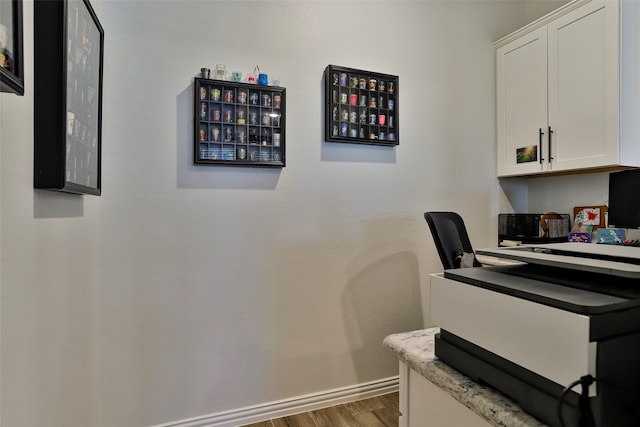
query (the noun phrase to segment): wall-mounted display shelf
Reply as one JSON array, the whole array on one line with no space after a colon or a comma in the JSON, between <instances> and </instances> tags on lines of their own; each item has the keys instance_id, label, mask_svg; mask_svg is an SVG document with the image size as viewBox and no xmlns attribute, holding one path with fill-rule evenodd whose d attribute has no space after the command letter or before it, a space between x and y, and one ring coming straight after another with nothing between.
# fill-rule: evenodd
<instances>
[{"instance_id":1,"label":"wall-mounted display shelf","mask_svg":"<svg viewBox=\"0 0 640 427\"><path fill-rule=\"evenodd\" d=\"M194 85L194 164L272 167L285 167L285 120L286 88L275 87L200 78L196 78Z\"/></svg>"},{"instance_id":2,"label":"wall-mounted display shelf","mask_svg":"<svg viewBox=\"0 0 640 427\"><path fill-rule=\"evenodd\" d=\"M398 114L398 86L399 80L397 76L366 71L332 65L328 65L325 70L325 140L331 142L338 142L390 146L395 146L399 144Z\"/></svg>"},{"instance_id":3,"label":"wall-mounted display shelf","mask_svg":"<svg viewBox=\"0 0 640 427\"><path fill-rule=\"evenodd\" d=\"M22 0L10 0L5 1L0 1L0 92L10 92L20 95L24 95L24 71L23 48L23 25Z\"/></svg>"},{"instance_id":4,"label":"wall-mounted display shelf","mask_svg":"<svg viewBox=\"0 0 640 427\"><path fill-rule=\"evenodd\" d=\"M34 187L73 193L101 195L101 128L104 31L88 0L51 0L34 2L34 48L35 52L34 113L35 118L34 137Z\"/></svg>"}]
</instances>

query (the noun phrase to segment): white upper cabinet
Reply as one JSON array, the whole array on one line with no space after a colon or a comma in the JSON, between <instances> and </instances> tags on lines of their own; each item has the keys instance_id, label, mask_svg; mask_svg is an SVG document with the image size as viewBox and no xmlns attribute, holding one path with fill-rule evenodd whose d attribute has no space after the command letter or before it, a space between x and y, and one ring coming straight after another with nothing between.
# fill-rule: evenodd
<instances>
[{"instance_id":1,"label":"white upper cabinet","mask_svg":"<svg viewBox=\"0 0 640 427\"><path fill-rule=\"evenodd\" d=\"M497 173L498 177L623 166L640 166L640 107L640 78L638 61L640 57L640 2L633 0L613 1L591 0L576 0L520 30L496 42L497 54Z\"/></svg>"},{"instance_id":2,"label":"white upper cabinet","mask_svg":"<svg viewBox=\"0 0 640 427\"><path fill-rule=\"evenodd\" d=\"M498 135L498 175L515 175L541 172L546 169L546 144L543 143L547 128L547 27L541 27L498 49L497 119Z\"/></svg>"}]
</instances>

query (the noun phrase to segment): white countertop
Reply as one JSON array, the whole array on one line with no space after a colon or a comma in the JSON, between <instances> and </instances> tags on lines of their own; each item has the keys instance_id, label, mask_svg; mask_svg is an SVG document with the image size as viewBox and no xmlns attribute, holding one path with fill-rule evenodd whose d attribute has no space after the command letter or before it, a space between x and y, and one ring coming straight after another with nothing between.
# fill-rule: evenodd
<instances>
[{"instance_id":1,"label":"white countertop","mask_svg":"<svg viewBox=\"0 0 640 427\"><path fill-rule=\"evenodd\" d=\"M439 332L439 328L426 329L390 335L384 339L383 344L386 349L417 372L489 422L492 426L507 427L542 427L546 425L525 412L513 401L499 392L489 387L478 384L437 358L434 353L434 337Z\"/></svg>"}]
</instances>

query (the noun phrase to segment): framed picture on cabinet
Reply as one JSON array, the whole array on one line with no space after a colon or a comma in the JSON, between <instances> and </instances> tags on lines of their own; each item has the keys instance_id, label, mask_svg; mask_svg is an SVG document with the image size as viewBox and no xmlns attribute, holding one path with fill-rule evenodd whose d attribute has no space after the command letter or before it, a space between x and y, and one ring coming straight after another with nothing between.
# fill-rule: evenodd
<instances>
[{"instance_id":1,"label":"framed picture on cabinet","mask_svg":"<svg viewBox=\"0 0 640 427\"><path fill-rule=\"evenodd\" d=\"M397 76L332 65L328 65L325 70L325 140L329 142L338 142L385 146L395 146L399 144L398 107L399 77Z\"/></svg>"},{"instance_id":2,"label":"framed picture on cabinet","mask_svg":"<svg viewBox=\"0 0 640 427\"><path fill-rule=\"evenodd\" d=\"M102 91L104 31L91 5L88 0L52 0L34 2L35 96L34 187L80 194L101 195L101 149Z\"/></svg>"},{"instance_id":3,"label":"framed picture on cabinet","mask_svg":"<svg viewBox=\"0 0 640 427\"><path fill-rule=\"evenodd\" d=\"M10 92L20 95L24 95L24 79L22 22L23 24L22 7L22 0L14 0L4 1L0 1L0 91L5 92Z\"/></svg>"}]
</instances>

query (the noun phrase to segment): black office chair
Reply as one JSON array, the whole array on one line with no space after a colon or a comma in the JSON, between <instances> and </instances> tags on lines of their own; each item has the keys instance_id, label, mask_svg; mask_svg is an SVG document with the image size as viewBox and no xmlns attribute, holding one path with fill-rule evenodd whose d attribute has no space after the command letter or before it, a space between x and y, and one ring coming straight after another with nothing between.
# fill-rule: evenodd
<instances>
[{"instance_id":1,"label":"black office chair","mask_svg":"<svg viewBox=\"0 0 640 427\"><path fill-rule=\"evenodd\" d=\"M439 255L445 270L464 267L481 267L482 265L476 258L463 221L462 217L458 214L454 212L425 212L424 215L432 234Z\"/></svg>"}]
</instances>

